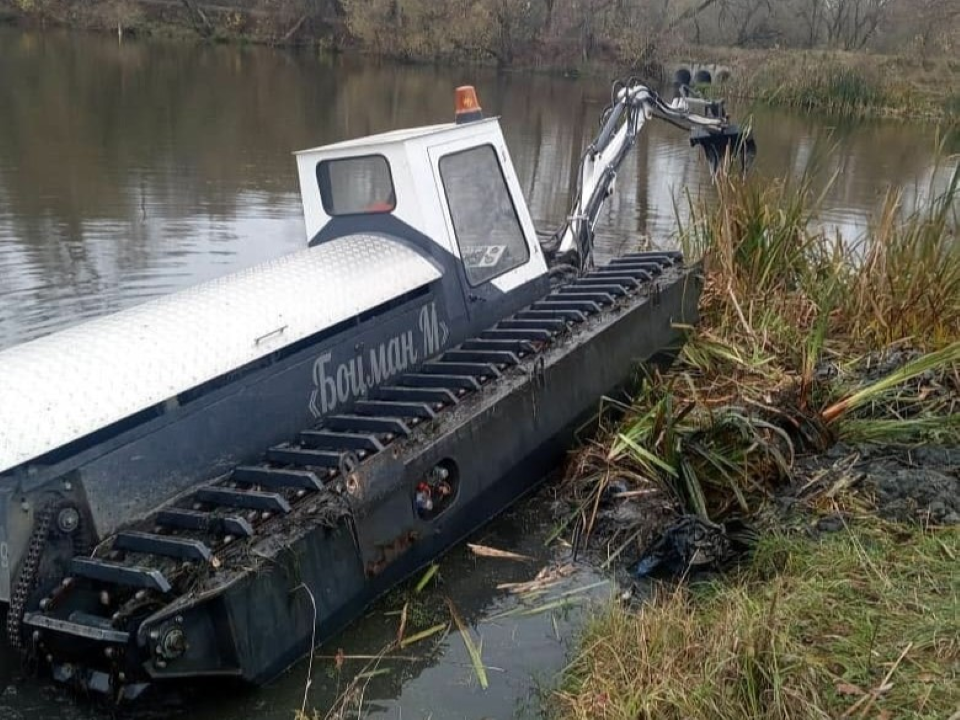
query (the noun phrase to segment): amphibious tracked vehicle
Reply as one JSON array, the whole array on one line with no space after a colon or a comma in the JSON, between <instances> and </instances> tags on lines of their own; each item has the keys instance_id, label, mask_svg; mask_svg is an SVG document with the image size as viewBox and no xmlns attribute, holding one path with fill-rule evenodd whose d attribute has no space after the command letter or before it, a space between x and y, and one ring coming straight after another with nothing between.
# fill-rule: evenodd
<instances>
[{"instance_id":1,"label":"amphibious tracked vehicle","mask_svg":"<svg viewBox=\"0 0 960 720\"><path fill-rule=\"evenodd\" d=\"M638 81L616 84L597 139L584 151L574 209L560 231L541 243L530 217L497 119L483 119L472 88L458 88L457 122L391 132L303 151L296 155L308 243L304 251L0 352L0 601L6 603L9 646L37 659L59 681L121 701L135 698L151 685L198 678L233 678L263 684L359 615L370 602L533 488L567 448L574 426L593 412L600 396L627 380L636 363L677 349L696 314L702 277L675 252L634 253L596 269L592 262L593 229L621 165L646 120L657 117L690 129L712 164L749 143L720 105L682 94L669 103Z\"/></svg>"}]
</instances>

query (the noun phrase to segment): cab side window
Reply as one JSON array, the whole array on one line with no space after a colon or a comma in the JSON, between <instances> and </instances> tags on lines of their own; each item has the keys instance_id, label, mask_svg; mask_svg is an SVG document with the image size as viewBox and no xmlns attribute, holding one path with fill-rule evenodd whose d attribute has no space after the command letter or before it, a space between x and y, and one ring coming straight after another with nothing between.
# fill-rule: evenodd
<instances>
[{"instance_id":1,"label":"cab side window","mask_svg":"<svg viewBox=\"0 0 960 720\"><path fill-rule=\"evenodd\" d=\"M529 250L494 147L489 144L444 156L439 163L440 173L461 255L465 266L468 282L475 287L529 261Z\"/></svg>"},{"instance_id":2,"label":"cab side window","mask_svg":"<svg viewBox=\"0 0 960 720\"><path fill-rule=\"evenodd\" d=\"M331 217L345 215L380 213L388 213L396 208L396 196L389 165L385 157L377 155L366 156L322 161L317 166L317 178L324 210Z\"/></svg>"}]
</instances>

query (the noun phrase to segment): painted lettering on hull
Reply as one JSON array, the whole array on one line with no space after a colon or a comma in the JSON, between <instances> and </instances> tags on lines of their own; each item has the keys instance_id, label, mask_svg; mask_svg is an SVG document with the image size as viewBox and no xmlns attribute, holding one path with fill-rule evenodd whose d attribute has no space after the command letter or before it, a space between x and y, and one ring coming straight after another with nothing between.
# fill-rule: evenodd
<instances>
[{"instance_id":1,"label":"painted lettering on hull","mask_svg":"<svg viewBox=\"0 0 960 720\"><path fill-rule=\"evenodd\" d=\"M331 352L325 352L316 359L313 369L314 388L311 394L309 407L312 414L318 418L355 399L364 396L370 389L403 372L414 367L420 362L438 353L445 345L449 332L446 323L439 319L435 303L431 302L421 308L415 328L403 331L379 344L361 350L351 358L339 363L334 363Z\"/></svg>"}]
</instances>

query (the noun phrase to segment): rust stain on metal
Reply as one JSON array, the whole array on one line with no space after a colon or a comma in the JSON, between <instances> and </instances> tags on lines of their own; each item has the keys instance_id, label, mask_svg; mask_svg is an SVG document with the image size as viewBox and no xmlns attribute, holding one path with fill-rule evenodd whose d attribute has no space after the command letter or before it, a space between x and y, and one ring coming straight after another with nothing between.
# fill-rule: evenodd
<instances>
[{"instance_id":1,"label":"rust stain on metal","mask_svg":"<svg viewBox=\"0 0 960 720\"><path fill-rule=\"evenodd\" d=\"M377 560L368 561L366 565L366 574L370 577L380 574L385 568L403 554L417 541L419 534L415 531L409 531L395 538L392 542L378 545L380 556Z\"/></svg>"}]
</instances>

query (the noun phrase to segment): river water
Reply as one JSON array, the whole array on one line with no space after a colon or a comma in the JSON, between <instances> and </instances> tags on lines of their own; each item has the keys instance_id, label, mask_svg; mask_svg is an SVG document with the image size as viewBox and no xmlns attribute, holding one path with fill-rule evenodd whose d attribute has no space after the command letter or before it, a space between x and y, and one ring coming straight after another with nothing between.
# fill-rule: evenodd
<instances>
[{"instance_id":1,"label":"river water","mask_svg":"<svg viewBox=\"0 0 960 720\"><path fill-rule=\"evenodd\" d=\"M301 248L305 241L292 150L385 130L446 121L452 114L452 88L464 83L476 84L485 112L499 116L533 216L540 228L554 228L565 216L580 148L591 139L609 90L602 82L528 74L499 75L470 68L407 67L258 47L193 45L55 33L39 34L0 27L0 349ZM582 612L567 608L525 616L494 617L517 606L518 600L496 584L529 579L543 566L564 558L544 549L543 494L500 519L478 536L479 542L533 555L526 563L475 557L460 547L443 560L440 585L417 602L435 610L448 595L482 640L491 688L481 690L458 634L412 646L402 659L381 664L365 690L366 718L481 718L536 717L536 688L554 682ZM740 107L737 113L751 115L760 151L755 171L770 176L798 176L817 157L815 187L825 190L823 220L851 237L863 233L885 189L901 185L908 198L918 197L935 178L935 127L888 122L848 123L766 109ZM618 178L619 187L599 225L600 258L642 245L670 246L687 201L711 192L708 173L682 132L664 124L651 124ZM376 654L396 632L399 601L394 597L323 649L315 660L306 706L325 711L364 661L347 660L339 672L330 656L340 647L347 656ZM155 714L206 720L288 718L302 705L308 665L301 662L275 684L257 693L216 693ZM103 718L101 712L24 675L18 663L0 646L0 719ZM579 568L546 597L596 584L600 576L591 568ZM600 586L585 594L604 597L610 589Z\"/></svg>"}]
</instances>

